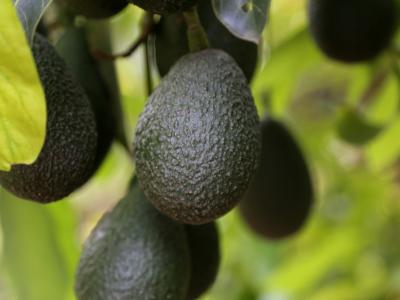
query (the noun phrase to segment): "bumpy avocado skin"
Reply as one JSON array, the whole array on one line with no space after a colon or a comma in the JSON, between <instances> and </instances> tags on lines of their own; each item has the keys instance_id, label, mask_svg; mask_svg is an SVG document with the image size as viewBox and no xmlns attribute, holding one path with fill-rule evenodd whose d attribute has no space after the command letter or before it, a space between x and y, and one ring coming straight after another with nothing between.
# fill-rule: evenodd
<instances>
[{"instance_id":1,"label":"bumpy avocado skin","mask_svg":"<svg viewBox=\"0 0 400 300\"><path fill-rule=\"evenodd\" d=\"M192 7L196 4L198 0L128 0L132 3L151 13L163 15L167 15L175 13L182 12Z\"/></svg>"},{"instance_id":2,"label":"bumpy avocado skin","mask_svg":"<svg viewBox=\"0 0 400 300\"><path fill-rule=\"evenodd\" d=\"M309 215L313 200L313 191L311 177L305 160L300 149L286 127L280 122L271 119L267 119L262 122L261 128L262 134L262 143L261 160L256 174L248 190L239 205L240 211L242 216L246 222L255 232L264 237L270 239L277 239L286 237L294 233L300 229Z\"/></svg>"},{"instance_id":3,"label":"bumpy avocado skin","mask_svg":"<svg viewBox=\"0 0 400 300\"><path fill-rule=\"evenodd\" d=\"M113 16L123 10L128 4L128 0L65 0L59 0L68 10L74 14L83 16L89 18L98 19L107 18Z\"/></svg>"},{"instance_id":4,"label":"bumpy avocado skin","mask_svg":"<svg viewBox=\"0 0 400 300\"><path fill-rule=\"evenodd\" d=\"M233 57L243 71L248 81L251 81L256 67L258 56L258 48L256 44L248 41L243 40L238 38L228 31L222 23L216 17L210 0L203 0L199 2L197 7L200 20L207 34L211 47L223 50ZM174 63L181 57L189 52L186 30L186 26L182 15L178 14L162 17L158 25L155 37L156 59L159 72L161 76L165 76Z\"/></svg>"},{"instance_id":5,"label":"bumpy avocado skin","mask_svg":"<svg viewBox=\"0 0 400 300\"><path fill-rule=\"evenodd\" d=\"M397 10L394 0L309 0L308 10L310 25L310 30L317 44L326 55L334 59L349 63L367 61L373 59L387 47L394 34L396 28Z\"/></svg>"},{"instance_id":6,"label":"bumpy avocado skin","mask_svg":"<svg viewBox=\"0 0 400 300\"><path fill-rule=\"evenodd\" d=\"M159 213L147 200L136 184L134 184L126 197L119 202L111 212L103 216L90 235L84 245L77 272L75 289L78 300L161 300L165 299L184 300L187 294L190 277L190 255L184 226L175 222Z\"/></svg>"},{"instance_id":7,"label":"bumpy avocado skin","mask_svg":"<svg viewBox=\"0 0 400 300\"><path fill-rule=\"evenodd\" d=\"M217 224L214 222L202 225L186 225L186 229L191 256L192 269L188 295L187 300L191 300L198 299L198 297L208 290L214 282L218 273L220 262L220 254L219 237Z\"/></svg>"},{"instance_id":8,"label":"bumpy avocado skin","mask_svg":"<svg viewBox=\"0 0 400 300\"><path fill-rule=\"evenodd\" d=\"M55 201L64 198L85 183L90 176L92 171L97 149L97 135L95 118L88 99L82 87L75 81L64 62L45 38L36 34L33 46L33 54L44 90L46 99L47 111L46 135L44 145L36 161L31 165L14 165L10 172L0 172L0 182L2 186L19 197L26 199L44 203Z\"/></svg>"},{"instance_id":9,"label":"bumpy avocado skin","mask_svg":"<svg viewBox=\"0 0 400 300\"><path fill-rule=\"evenodd\" d=\"M138 122L134 147L138 180L149 200L163 213L180 222L191 224L202 224L210 222L226 213L235 206L246 190L256 169L261 143L259 121L253 99L244 74L231 57L221 50L209 49L186 55L177 62L150 97Z\"/></svg>"},{"instance_id":10,"label":"bumpy avocado skin","mask_svg":"<svg viewBox=\"0 0 400 300\"><path fill-rule=\"evenodd\" d=\"M116 135L117 127L117 121L113 106L113 100L105 82L100 72L98 64L91 55L84 28L71 26L66 28L65 32L56 45L57 51L64 60L76 79L80 82L86 93L93 109L96 120L98 136L97 145L97 152L94 165L93 172L95 172L103 161L109 150Z\"/></svg>"}]
</instances>

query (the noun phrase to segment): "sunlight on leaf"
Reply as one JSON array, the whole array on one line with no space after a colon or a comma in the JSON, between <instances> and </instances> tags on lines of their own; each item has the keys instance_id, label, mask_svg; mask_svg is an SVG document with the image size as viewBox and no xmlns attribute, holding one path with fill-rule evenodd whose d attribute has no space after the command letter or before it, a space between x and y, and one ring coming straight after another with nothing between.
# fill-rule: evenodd
<instances>
[{"instance_id":1,"label":"sunlight on leaf","mask_svg":"<svg viewBox=\"0 0 400 300\"><path fill-rule=\"evenodd\" d=\"M35 35L36 28L42 16L49 5L51 4L52 0L15 0L15 6L17 10L19 18L25 31L29 41L31 45L32 44L34 33Z\"/></svg>"},{"instance_id":2,"label":"sunlight on leaf","mask_svg":"<svg viewBox=\"0 0 400 300\"><path fill-rule=\"evenodd\" d=\"M270 0L214 0L213 3L217 18L227 27L227 29L235 35L242 39L258 43L267 21L267 16L270 4Z\"/></svg>"},{"instance_id":3,"label":"sunlight on leaf","mask_svg":"<svg viewBox=\"0 0 400 300\"><path fill-rule=\"evenodd\" d=\"M41 149L44 139L46 119L46 111L44 94L38 77L28 45L11 0L7 0L0 3L0 89L0 164L0 170L9 170L12 164L28 164L33 162L36 158Z\"/></svg>"}]
</instances>

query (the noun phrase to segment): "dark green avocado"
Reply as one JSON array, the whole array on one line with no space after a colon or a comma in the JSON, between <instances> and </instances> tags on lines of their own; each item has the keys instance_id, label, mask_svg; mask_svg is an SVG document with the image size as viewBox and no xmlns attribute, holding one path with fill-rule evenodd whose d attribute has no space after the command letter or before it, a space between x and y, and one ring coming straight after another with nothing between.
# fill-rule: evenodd
<instances>
[{"instance_id":1,"label":"dark green avocado","mask_svg":"<svg viewBox=\"0 0 400 300\"><path fill-rule=\"evenodd\" d=\"M232 58L222 50L208 49L199 52L188 54L177 62L150 97L138 122L134 147L134 156L136 160L136 169L139 183L147 197L161 212L178 221L190 224L202 224L210 222L231 210L243 195L256 169L261 145L259 121L253 99L244 74Z\"/></svg>"},{"instance_id":2,"label":"dark green avocado","mask_svg":"<svg viewBox=\"0 0 400 300\"><path fill-rule=\"evenodd\" d=\"M256 67L258 56L258 49L257 44L240 39L229 32L223 24L216 17L210 0L203 0L198 3L197 8L200 20L207 34L211 47L223 50L233 57L243 71L248 81L250 81L254 73ZM155 37L156 59L159 72L161 76L165 76L173 64L181 57L189 52L185 21L180 13L168 16L164 16L157 25Z\"/></svg>"},{"instance_id":3,"label":"dark green avocado","mask_svg":"<svg viewBox=\"0 0 400 300\"><path fill-rule=\"evenodd\" d=\"M0 182L2 186L19 197L39 202L45 203L61 199L67 196L86 182L91 175L97 151L97 135L95 118L88 99L83 89L73 77L64 62L45 38L36 34L33 46L33 54L46 97L47 115L46 135L44 145L36 161L31 165L14 165L10 172L0 172Z\"/></svg>"},{"instance_id":4,"label":"dark green avocado","mask_svg":"<svg viewBox=\"0 0 400 300\"><path fill-rule=\"evenodd\" d=\"M57 51L64 60L76 79L80 82L86 93L89 99L95 115L98 135L97 145L97 152L93 172L95 172L101 164L109 151L116 134L117 128L117 119L115 111L114 113L113 100L111 94L99 70L99 66L90 53L90 48L86 39L85 29L81 27L68 26L63 35L56 44Z\"/></svg>"},{"instance_id":5,"label":"dark green avocado","mask_svg":"<svg viewBox=\"0 0 400 300\"><path fill-rule=\"evenodd\" d=\"M247 192L241 201L239 206L241 214L246 223L258 234L269 239L277 239L286 237L301 229L306 220L309 215L313 200L313 189L310 174L305 160L299 147L286 127L278 121L267 118L263 121L261 126L262 136L262 142L261 161L256 174Z\"/></svg>"},{"instance_id":6,"label":"dark green avocado","mask_svg":"<svg viewBox=\"0 0 400 300\"><path fill-rule=\"evenodd\" d=\"M394 35L397 24L397 8L394 0L309 0L308 11L310 26L310 30L316 42L323 52L331 58L348 63L368 61L373 59L381 53L389 44Z\"/></svg>"},{"instance_id":7,"label":"dark green avocado","mask_svg":"<svg viewBox=\"0 0 400 300\"><path fill-rule=\"evenodd\" d=\"M198 0L128 0L132 3L140 7L145 10L154 14L166 15L175 13L182 12L192 7L196 4Z\"/></svg>"},{"instance_id":8,"label":"dark green avocado","mask_svg":"<svg viewBox=\"0 0 400 300\"><path fill-rule=\"evenodd\" d=\"M107 18L113 16L123 10L128 4L128 0L65 0L59 0L60 3L65 6L67 10L76 15L81 15L88 18L98 19Z\"/></svg>"},{"instance_id":9,"label":"dark green avocado","mask_svg":"<svg viewBox=\"0 0 400 300\"><path fill-rule=\"evenodd\" d=\"M147 200L135 182L126 197L120 201L112 211L104 215L86 241L84 245L77 272L75 289L78 300L162 300L167 299L184 300L187 294L190 277L190 255L184 226L175 222L159 213Z\"/></svg>"},{"instance_id":10,"label":"dark green avocado","mask_svg":"<svg viewBox=\"0 0 400 300\"><path fill-rule=\"evenodd\" d=\"M199 299L197 298L207 291L215 281L217 276L220 263L220 254L219 237L217 224L214 222L202 225L186 225L186 229L191 256L191 263L192 269L188 295L187 300Z\"/></svg>"}]
</instances>

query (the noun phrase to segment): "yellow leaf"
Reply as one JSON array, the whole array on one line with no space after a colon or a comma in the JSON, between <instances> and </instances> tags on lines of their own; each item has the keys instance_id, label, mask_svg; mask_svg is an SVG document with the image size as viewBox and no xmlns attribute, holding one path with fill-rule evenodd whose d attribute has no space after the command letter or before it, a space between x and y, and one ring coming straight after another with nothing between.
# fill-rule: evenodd
<instances>
[{"instance_id":1,"label":"yellow leaf","mask_svg":"<svg viewBox=\"0 0 400 300\"><path fill-rule=\"evenodd\" d=\"M18 19L16 12L11 0L0 1L0 115L0 170L9 170L12 164L29 164L33 163L40 152L44 141L46 122L46 113L45 98L26 37Z\"/></svg>"}]
</instances>

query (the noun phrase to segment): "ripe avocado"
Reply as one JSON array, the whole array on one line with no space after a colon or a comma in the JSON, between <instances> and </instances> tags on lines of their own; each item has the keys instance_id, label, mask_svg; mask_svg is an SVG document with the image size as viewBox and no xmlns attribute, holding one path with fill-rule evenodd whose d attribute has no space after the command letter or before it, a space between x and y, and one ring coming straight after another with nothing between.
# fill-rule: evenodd
<instances>
[{"instance_id":1,"label":"ripe avocado","mask_svg":"<svg viewBox=\"0 0 400 300\"><path fill-rule=\"evenodd\" d=\"M184 300L187 294L190 277L190 255L184 225L175 222L159 213L147 200L134 182L128 195L118 203L112 211L104 215L90 235L84 245L77 272L75 289L78 300L146 300L165 299Z\"/></svg>"},{"instance_id":2,"label":"ripe avocado","mask_svg":"<svg viewBox=\"0 0 400 300\"><path fill-rule=\"evenodd\" d=\"M287 237L300 229L308 216L310 211L313 200L313 190L310 176L306 162L298 146L288 130L280 122L270 119L266 119L261 123L262 141L261 161L256 174L248 190L239 205L239 210L246 223L257 233L265 238L276 239Z\"/></svg>"},{"instance_id":3,"label":"ripe avocado","mask_svg":"<svg viewBox=\"0 0 400 300\"><path fill-rule=\"evenodd\" d=\"M175 13L182 12L192 7L196 4L198 0L128 0L132 3L140 7L145 10L154 14L166 15Z\"/></svg>"},{"instance_id":4,"label":"ripe avocado","mask_svg":"<svg viewBox=\"0 0 400 300\"><path fill-rule=\"evenodd\" d=\"M367 61L373 59L386 48L394 35L397 23L397 9L394 0L309 0L308 11L310 26L310 30L317 44L326 55L334 59L349 63Z\"/></svg>"},{"instance_id":5,"label":"ripe avocado","mask_svg":"<svg viewBox=\"0 0 400 300\"><path fill-rule=\"evenodd\" d=\"M60 3L66 7L67 10L76 15L81 15L88 18L101 19L110 17L120 12L127 6L128 2L127 0L65 0L59 0Z\"/></svg>"},{"instance_id":6,"label":"ripe avocado","mask_svg":"<svg viewBox=\"0 0 400 300\"><path fill-rule=\"evenodd\" d=\"M223 50L233 57L245 74L248 81L250 81L254 73L256 67L258 55L258 49L257 44L240 39L229 32L223 24L216 17L212 7L211 0L203 0L198 3L197 8L200 20L207 34L211 47ZM186 32L186 26L182 15L178 14L168 16L164 16L157 25L155 37L156 61L161 76L165 76L173 64L181 57L189 52L188 42Z\"/></svg>"},{"instance_id":7,"label":"ripe avocado","mask_svg":"<svg viewBox=\"0 0 400 300\"><path fill-rule=\"evenodd\" d=\"M116 135L117 127L117 121L113 106L113 100L106 84L100 72L98 64L91 55L84 28L71 26L66 28L65 32L56 45L56 48L61 57L63 58L75 77L81 84L87 94L92 106L96 120L98 136L97 145L97 152L93 172L95 172L101 164L107 154Z\"/></svg>"},{"instance_id":8,"label":"ripe avocado","mask_svg":"<svg viewBox=\"0 0 400 300\"><path fill-rule=\"evenodd\" d=\"M215 222L202 225L186 225L186 229L191 257L191 263L192 269L188 295L187 300L197 299L200 295L207 291L214 282L217 276L220 263L220 253L218 229Z\"/></svg>"},{"instance_id":9,"label":"ripe avocado","mask_svg":"<svg viewBox=\"0 0 400 300\"><path fill-rule=\"evenodd\" d=\"M258 116L250 90L243 72L231 57L223 51L214 49L207 49L198 52L185 55L173 67L150 97L138 122L134 147L138 180L148 199L163 213L180 222L191 224L202 224L210 222L226 213L235 206L246 190L256 169L261 145L261 136Z\"/></svg>"},{"instance_id":10,"label":"ripe avocado","mask_svg":"<svg viewBox=\"0 0 400 300\"><path fill-rule=\"evenodd\" d=\"M67 196L86 182L92 172L97 149L97 135L95 118L88 99L83 89L75 80L64 62L45 38L36 34L33 46L33 54L46 97L47 113L46 135L44 145L36 161L31 165L14 165L10 172L0 172L0 182L2 186L19 197L39 202L46 203L61 199Z\"/></svg>"}]
</instances>

